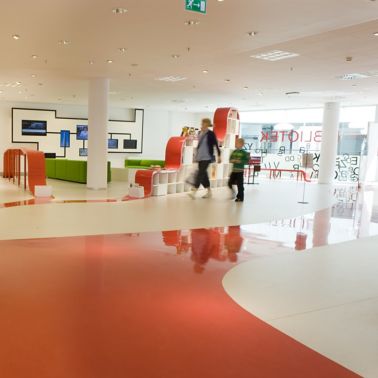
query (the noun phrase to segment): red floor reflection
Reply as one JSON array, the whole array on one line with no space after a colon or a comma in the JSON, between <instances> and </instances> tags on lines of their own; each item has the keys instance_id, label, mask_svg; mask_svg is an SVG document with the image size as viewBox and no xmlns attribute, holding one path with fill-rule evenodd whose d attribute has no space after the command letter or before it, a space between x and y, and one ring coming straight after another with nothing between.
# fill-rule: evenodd
<instances>
[{"instance_id":1,"label":"red floor reflection","mask_svg":"<svg viewBox=\"0 0 378 378\"><path fill-rule=\"evenodd\" d=\"M356 375L276 330L240 308L223 290L222 278L236 263L277 253L316 253L307 251L310 247L354 239L378 233L378 225L371 196L366 195L344 201L342 197L333 209L326 209L313 214L266 224L140 234L11 241L0 241L0 376L7 378L121 378L128 377L169 378L210 377L225 378L278 377L303 378L314 377L331 378L352 377Z\"/></svg>"},{"instance_id":2,"label":"red floor reflection","mask_svg":"<svg viewBox=\"0 0 378 378\"><path fill-rule=\"evenodd\" d=\"M35 198L27 200L10 202L4 203L0 203L0 208L18 207L23 206L28 206L46 204L65 204L88 203L109 203L124 202L128 201L137 200L137 198L130 197L125 195L121 200L113 199L104 199L82 200L74 200L76 199L68 200L54 200L54 198Z\"/></svg>"},{"instance_id":3,"label":"red floor reflection","mask_svg":"<svg viewBox=\"0 0 378 378\"><path fill-rule=\"evenodd\" d=\"M0 242L0 307L0 331L2 342L0 348L0 373L2 377L23 378L87 378L162 377L166 378L213 377L352 377L356 375L281 333L243 310L226 295L221 282L224 275L236 261L254 257L249 245L254 237L242 227L231 227L133 235L101 236Z\"/></svg>"}]
</instances>

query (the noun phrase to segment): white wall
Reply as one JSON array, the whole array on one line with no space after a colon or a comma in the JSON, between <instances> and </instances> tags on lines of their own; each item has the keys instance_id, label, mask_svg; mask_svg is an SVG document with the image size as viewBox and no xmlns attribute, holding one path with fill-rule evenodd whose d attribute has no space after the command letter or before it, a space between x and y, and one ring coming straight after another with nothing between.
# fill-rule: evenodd
<instances>
[{"instance_id":1,"label":"white wall","mask_svg":"<svg viewBox=\"0 0 378 378\"><path fill-rule=\"evenodd\" d=\"M176 112L152 110L146 109L144 115L143 148L143 154L109 154L109 159L112 163L112 167L123 167L125 158L128 156L131 158L137 158L141 157L155 159L164 159L166 142L172 136L180 135L183 126L188 126L199 127L200 119L205 115L185 112ZM11 111L12 107L36 109L57 110L57 115L61 117L70 117L87 118L87 107L75 105L49 104L22 102L18 103L0 102L0 171L2 171L3 163L3 152L8 148L16 146L11 144ZM124 108L111 108L109 114L110 118L122 120L131 120L133 117L133 110ZM23 147L31 148L30 144ZM17 144L18 148L23 145Z\"/></svg>"}]
</instances>

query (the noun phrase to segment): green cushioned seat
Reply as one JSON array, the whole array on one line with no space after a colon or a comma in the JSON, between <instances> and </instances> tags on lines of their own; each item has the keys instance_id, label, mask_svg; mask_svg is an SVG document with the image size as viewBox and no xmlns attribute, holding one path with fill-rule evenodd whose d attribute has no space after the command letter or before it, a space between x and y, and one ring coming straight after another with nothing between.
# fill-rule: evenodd
<instances>
[{"instance_id":1,"label":"green cushioned seat","mask_svg":"<svg viewBox=\"0 0 378 378\"><path fill-rule=\"evenodd\" d=\"M82 183L86 183L87 179L87 162L80 161L74 160L68 160L67 163L67 167L66 180L68 181Z\"/></svg>"},{"instance_id":2,"label":"green cushioned seat","mask_svg":"<svg viewBox=\"0 0 378 378\"><path fill-rule=\"evenodd\" d=\"M51 159L47 158L46 160L45 158L46 164L46 176L50 178L56 178L56 159Z\"/></svg>"},{"instance_id":3,"label":"green cushioned seat","mask_svg":"<svg viewBox=\"0 0 378 378\"><path fill-rule=\"evenodd\" d=\"M67 161L65 160L57 159L56 162L56 178L58 179L65 180L67 175Z\"/></svg>"},{"instance_id":4,"label":"green cushioned seat","mask_svg":"<svg viewBox=\"0 0 378 378\"><path fill-rule=\"evenodd\" d=\"M86 184L87 180L87 161L81 160L55 159L46 159L46 174L48 178L52 178L59 179L65 181L75 182L79 183ZM107 164L107 181L111 183L111 164L109 161Z\"/></svg>"},{"instance_id":5,"label":"green cushioned seat","mask_svg":"<svg viewBox=\"0 0 378 378\"><path fill-rule=\"evenodd\" d=\"M133 159L128 159L126 160L125 161L125 167L134 166L140 166L141 160Z\"/></svg>"},{"instance_id":6,"label":"green cushioned seat","mask_svg":"<svg viewBox=\"0 0 378 378\"><path fill-rule=\"evenodd\" d=\"M143 160L131 159L126 159L125 162L125 166L126 168L139 169L146 169L152 166L160 166L160 167L164 168L165 164L165 160L155 160L147 159Z\"/></svg>"},{"instance_id":7,"label":"green cushioned seat","mask_svg":"<svg viewBox=\"0 0 378 378\"><path fill-rule=\"evenodd\" d=\"M108 162L107 165L107 182L111 182L111 177L112 179L111 172L111 162Z\"/></svg>"}]
</instances>

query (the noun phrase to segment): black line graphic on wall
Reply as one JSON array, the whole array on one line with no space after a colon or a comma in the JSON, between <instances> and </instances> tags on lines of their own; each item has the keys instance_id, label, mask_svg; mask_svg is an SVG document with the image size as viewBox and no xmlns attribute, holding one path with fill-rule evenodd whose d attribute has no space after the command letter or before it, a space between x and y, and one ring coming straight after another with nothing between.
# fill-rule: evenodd
<instances>
[{"instance_id":1,"label":"black line graphic on wall","mask_svg":"<svg viewBox=\"0 0 378 378\"><path fill-rule=\"evenodd\" d=\"M11 143L28 144L36 146L37 150L40 150L40 145L43 139L50 135L57 135L56 150L62 151L60 155L52 151L44 151L48 154L54 154L58 157L66 158L67 154L67 150L73 151L72 141L74 140L83 142L79 151L75 151L77 156L84 156L84 151L87 150L86 143L90 131L88 127L88 119L78 117L61 117L57 115L57 110L47 109L19 108L12 108L11 121ZM115 132L114 129L108 132L108 154L139 154L143 153L144 115L144 109L134 109L133 114L133 119L129 120L124 120L110 119L109 124L113 123L129 124L134 123L138 128L135 132L135 136L130 130L130 126L126 132ZM49 126L46 119L29 121L20 117L22 125L15 125L15 111L46 112L53 113L55 120L62 120L77 121L76 128L76 132L71 130L59 130L49 131ZM33 141L24 141L19 138L15 138L15 128L21 126L22 136L34 136L40 140Z\"/></svg>"}]
</instances>

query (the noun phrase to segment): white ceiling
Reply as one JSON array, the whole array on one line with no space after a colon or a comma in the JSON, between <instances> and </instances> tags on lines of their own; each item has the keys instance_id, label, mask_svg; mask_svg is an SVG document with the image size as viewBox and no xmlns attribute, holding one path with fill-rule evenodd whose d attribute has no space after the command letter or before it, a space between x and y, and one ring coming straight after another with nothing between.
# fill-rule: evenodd
<instances>
[{"instance_id":1,"label":"white ceiling","mask_svg":"<svg viewBox=\"0 0 378 378\"><path fill-rule=\"evenodd\" d=\"M184 0L2 0L0 4L0 44L2 52L0 62L0 100L84 104L87 100L87 84L90 77L103 76L111 78L111 102L112 106L143 107L196 111L211 110L219 106L232 105L242 110L304 106L317 106L328 100L339 100L346 104L378 104L378 76L350 81L341 81L335 77L343 74L378 70L378 37L373 35L378 29L378 1L364 0L226 0L208 0L208 14L204 16L184 10ZM254 60L250 55L275 49L298 53L299 57L273 62ZM156 81L157 77L182 75L188 79L174 83ZM129 9L126 14L116 15L111 11L115 6ZM185 21L191 19L201 21L197 26L186 26ZM19 87L11 88L4 84L22 82ZM72 41L68 46L59 45L58 40ZM300 95L288 96L284 93L299 90ZM248 31L259 31L255 37L248 36ZM125 54L118 51L120 47L128 48ZM13 40L13 34L19 34L20 40ZM347 55L353 57L352 62L346 62ZM172 54L180 54L178 59L172 58ZM32 59L33 54L39 55L37 59ZM105 63L112 58L113 64Z\"/></svg>"}]
</instances>

